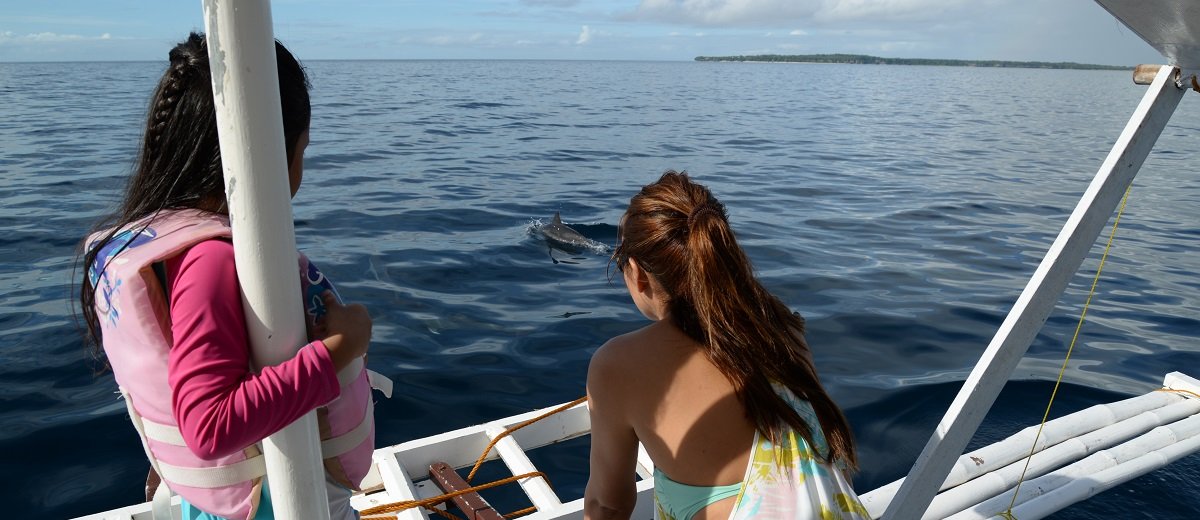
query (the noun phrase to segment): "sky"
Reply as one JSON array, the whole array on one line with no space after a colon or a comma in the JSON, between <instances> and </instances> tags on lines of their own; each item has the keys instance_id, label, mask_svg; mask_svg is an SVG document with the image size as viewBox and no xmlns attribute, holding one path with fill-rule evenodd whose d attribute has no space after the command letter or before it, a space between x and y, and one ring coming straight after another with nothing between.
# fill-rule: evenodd
<instances>
[{"instance_id":1,"label":"sky","mask_svg":"<svg viewBox=\"0 0 1200 520\"><path fill-rule=\"evenodd\" d=\"M1166 62L1157 52L1092 0L299 0L275 0L271 5L275 36L303 60L338 59L539 59L562 60L691 60L698 56L848 53L900 58L915 58L1073 62L1126 66ZM0 61L164 61L170 48L194 30L203 31L204 23L200 0L11 0L0 3Z\"/></svg>"}]
</instances>

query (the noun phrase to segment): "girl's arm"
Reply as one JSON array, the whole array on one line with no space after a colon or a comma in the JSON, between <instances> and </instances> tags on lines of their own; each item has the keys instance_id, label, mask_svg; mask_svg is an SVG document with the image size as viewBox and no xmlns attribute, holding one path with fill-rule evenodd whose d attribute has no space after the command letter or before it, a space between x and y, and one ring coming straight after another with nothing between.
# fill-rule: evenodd
<instances>
[{"instance_id":1,"label":"girl's arm","mask_svg":"<svg viewBox=\"0 0 1200 520\"><path fill-rule=\"evenodd\" d=\"M625 412L625 400L628 396L622 395L622 371L607 344L598 350L590 363L587 380L587 388L591 425L590 476L585 489L584 502L584 517L589 520L604 519L629 519L636 502L635 473L638 439Z\"/></svg>"},{"instance_id":2,"label":"girl's arm","mask_svg":"<svg viewBox=\"0 0 1200 520\"><path fill-rule=\"evenodd\" d=\"M257 375L250 370L251 358L239 285L234 265L232 244L222 240L208 240L167 261L171 330L174 339L169 358L168 378L172 393L173 412L187 445L198 457L210 459L236 452L279 430L315 408L328 402L340 394L335 368L328 351L320 340L306 345L292 358L276 366L263 368ZM301 303L297 301L297 312L301 312Z\"/></svg>"}]
</instances>

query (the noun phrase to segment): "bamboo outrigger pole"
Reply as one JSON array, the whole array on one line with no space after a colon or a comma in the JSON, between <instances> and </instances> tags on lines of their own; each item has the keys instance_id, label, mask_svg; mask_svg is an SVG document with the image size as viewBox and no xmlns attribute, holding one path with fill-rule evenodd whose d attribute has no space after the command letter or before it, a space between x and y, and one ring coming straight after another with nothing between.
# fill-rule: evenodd
<instances>
[{"instance_id":1,"label":"bamboo outrigger pole","mask_svg":"<svg viewBox=\"0 0 1200 520\"><path fill-rule=\"evenodd\" d=\"M247 326L256 367L275 365L294 356L307 339L300 304L297 257L292 215L271 13L269 0L202 0L222 159L237 271L247 316ZM264 440L263 446L272 504L276 519L329 519L329 511L315 410Z\"/></svg>"}]
</instances>

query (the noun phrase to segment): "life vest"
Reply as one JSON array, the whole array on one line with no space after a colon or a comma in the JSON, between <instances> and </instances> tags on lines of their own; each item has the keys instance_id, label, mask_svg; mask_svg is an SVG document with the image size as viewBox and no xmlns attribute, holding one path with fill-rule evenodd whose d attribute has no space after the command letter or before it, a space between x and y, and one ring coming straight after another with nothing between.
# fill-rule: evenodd
<instances>
[{"instance_id":1,"label":"life vest","mask_svg":"<svg viewBox=\"0 0 1200 520\"><path fill-rule=\"evenodd\" d=\"M103 346L128 410L150 462L168 488L205 512L232 519L252 518L257 510L265 467L259 444L251 445L238 452L209 460L200 459L186 446L172 411L172 397L167 374L169 352L172 344L168 300L155 266L194 245L208 239L232 236L227 217L197 210L172 210L127 226L102 248L88 272L96 292L95 307L101 326ZM338 373L341 395L317 410L325 469L330 478L355 491L369 470L374 449L374 432L371 384L377 374L368 372L360 360ZM333 286L307 258L299 254L299 271L307 320L324 311L319 294ZM376 385L390 395L390 381L379 379ZM90 236L88 248L106 232Z\"/></svg>"}]
</instances>

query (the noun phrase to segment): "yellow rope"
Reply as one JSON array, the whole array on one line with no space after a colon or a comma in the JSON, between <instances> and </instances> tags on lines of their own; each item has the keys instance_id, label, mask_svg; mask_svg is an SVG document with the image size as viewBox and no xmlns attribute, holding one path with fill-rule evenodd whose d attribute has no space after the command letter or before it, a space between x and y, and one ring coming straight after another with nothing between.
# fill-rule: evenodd
<instances>
[{"instance_id":1,"label":"yellow rope","mask_svg":"<svg viewBox=\"0 0 1200 520\"><path fill-rule=\"evenodd\" d=\"M417 507L424 507L441 516L455 520L461 520L457 516L443 510L431 507L464 494L475 492L530 477L541 477L550 485L549 477L542 472L536 471L510 477L421 500L412 500L391 503L373 507L360 511L361 518L368 520L374 518L381 519L390 517L385 513L393 513ZM551 416L569 409L588 400L586 395L571 402L531 419L511 426L491 441L480 456L465 480L469 483L494 447L501 439L524 427ZM506 518L512 518L536 511L536 507L530 507L503 515Z\"/></svg>"},{"instance_id":2,"label":"yellow rope","mask_svg":"<svg viewBox=\"0 0 1200 520\"><path fill-rule=\"evenodd\" d=\"M1007 520L1017 520L1012 511L1020 488L1024 480L1032 457L1035 453L1037 444L1049 415L1054 400L1068 365L1069 360L1078 338L1086 317L1087 311L1100 279L1101 273L1115 237L1120 219L1125 209L1132 183L1127 188L1118 211L1103 254L1101 258L1088 295L1084 303L1079 320L1054 386L1042 420L1040 424L1016 486L1013 492L1013 496L1007 509L998 515Z\"/></svg>"}]
</instances>

